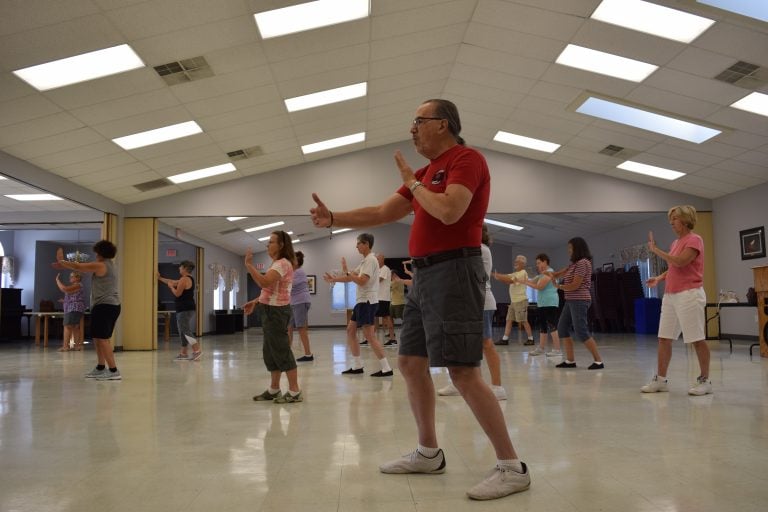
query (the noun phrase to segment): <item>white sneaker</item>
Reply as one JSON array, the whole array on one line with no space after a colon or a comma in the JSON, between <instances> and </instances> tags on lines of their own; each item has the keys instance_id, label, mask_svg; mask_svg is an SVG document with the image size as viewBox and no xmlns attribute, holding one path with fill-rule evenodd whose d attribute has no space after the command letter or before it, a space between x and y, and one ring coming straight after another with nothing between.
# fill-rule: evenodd
<instances>
[{"instance_id":1,"label":"white sneaker","mask_svg":"<svg viewBox=\"0 0 768 512\"><path fill-rule=\"evenodd\" d=\"M546 357L562 357L562 352L559 350L553 350L546 353Z\"/></svg>"},{"instance_id":2,"label":"white sneaker","mask_svg":"<svg viewBox=\"0 0 768 512\"><path fill-rule=\"evenodd\" d=\"M416 450L397 459L385 463L379 466L381 473L396 474L416 473L437 474L444 473L446 464L443 451L440 449L435 457L429 458L423 455Z\"/></svg>"},{"instance_id":3,"label":"white sneaker","mask_svg":"<svg viewBox=\"0 0 768 512\"><path fill-rule=\"evenodd\" d=\"M668 392L668 380L666 379L660 378L655 374L649 383L641 387L641 392L645 393Z\"/></svg>"},{"instance_id":4,"label":"white sneaker","mask_svg":"<svg viewBox=\"0 0 768 512\"><path fill-rule=\"evenodd\" d=\"M122 378L119 369L114 372L105 367L105 370L99 375L94 378L97 380L122 380Z\"/></svg>"},{"instance_id":5,"label":"white sneaker","mask_svg":"<svg viewBox=\"0 0 768 512\"><path fill-rule=\"evenodd\" d=\"M701 396L713 393L711 381L707 380L707 379L700 376L697 379L697 384L687 392L690 394L688 395Z\"/></svg>"},{"instance_id":6,"label":"white sneaker","mask_svg":"<svg viewBox=\"0 0 768 512\"><path fill-rule=\"evenodd\" d=\"M526 463L522 463L523 473L497 466L487 478L466 492L469 498L477 500L488 500L500 498L508 495L526 490L530 487L530 477Z\"/></svg>"},{"instance_id":7,"label":"white sneaker","mask_svg":"<svg viewBox=\"0 0 768 512\"><path fill-rule=\"evenodd\" d=\"M529 355L532 356L536 356L541 355L545 353L543 349L539 346L540 347L537 347L533 350L529 351Z\"/></svg>"},{"instance_id":8,"label":"white sneaker","mask_svg":"<svg viewBox=\"0 0 768 512\"><path fill-rule=\"evenodd\" d=\"M84 373L84 378L89 379L95 379L101 375L104 371L110 371L106 368L99 370L98 368L94 367L94 368L85 374Z\"/></svg>"},{"instance_id":9,"label":"white sneaker","mask_svg":"<svg viewBox=\"0 0 768 512\"><path fill-rule=\"evenodd\" d=\"M449 384L442 388L437 391L438 395L443 396L457 396L461 394L451 381Z\"/></svg>"},{"instance_id":10,"label":"white sneaker","mask_svg":"<svg viewBox=\"0 0 768 512\"><path fill-rule=\"evenodd\" d=\"M507 400L507 394L505 389L501 386L499 386L491 385L490 387L498 401Z\"/></svg>"}]
</instances>

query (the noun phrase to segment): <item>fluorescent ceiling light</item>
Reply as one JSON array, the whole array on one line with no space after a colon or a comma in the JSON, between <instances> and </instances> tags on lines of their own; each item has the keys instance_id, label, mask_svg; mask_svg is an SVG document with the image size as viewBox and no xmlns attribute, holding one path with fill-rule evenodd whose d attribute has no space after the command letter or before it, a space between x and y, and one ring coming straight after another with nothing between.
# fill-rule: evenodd
<instances>
[{"instance_id":1,"label":"fluorescent ceiling light","mask_svg":"<svg viewBox=\"0 0 768 512\"><path fill-rule=\"evenodd\" d=\"M502 131L498 131L492 140L499 142L514 145L545 152L551 153L557 150L561 145L541 140L518 135Z\"/></svg>"},{"instance_id":2,"label":"fluorescent ceiling light","mask_svg":"<svg viewBox=\"0 0 768 512\"><path fill-rule=\"evenodd\" d=\"M673 137L695 143L701 143L723 132L722 131L704 126L622 104L605 100L591 96L575 110L578 112L596 117Z\"/></svg>"},{"instance_id":3,"label":"fluorescent ceiling light","mask_svg":"<svg viewBox=\"0 0 768 512\"><path fill-rule=\"evenodd\" d=\"M293 239L292 242L292 244L298 243L302 241L299 239Z\"/></svg>"},{"instance_id":4,"label":"fluorescent ceiling light","mask_svg":"<svg viewBox=\"0 0 768 512\"><path fill-rule=\"evenodd\" d=\"M284 35L342 23L368 17L370 13L370 0L317 0L311 2L254 14L256 23L263 40Z\"/></svg>"},{"instance_id":5,"label":"fluorescent ceiling light","mask_svg":"<svg viewBox=\"0 0 768 512\"><path fill-rule=\"evenodd\" d=\"M768 94L764 94L758 92L754 92L741 99L731 105L731 107L761 115L768 116Z\"/></svg>"},{"instance_id":6,"label":"fluorescent ceiling light","mask_svg":"<svg viewBox=\"0 0 768 512\"><path fill-rule=\"evenodd\" d=\"M667 180L674 180L686 175L684 173L677 171L631 161L626 161L616 167L624 170Z\"/></svg>"},{"instance_id":7,"label":"fluorescent ceiling light","mask_svg":"<svg viewBox=\"0 0 768 512\"><path fill-rule=\"evenodd\" d=\"M272 235L269 235L267 236L256 239L261 242L265 242L269 240L271 236ZM285 232L289 235L293 235L293 231L292 231Z\"/></svg>"},{"instance_id":8,"label":"fluorescent ceiling light","mask_svg":"<svg viewBox=\"0 0 768 512\"><path fill-rule=\"evenodd\" d=\"M696 0L700 3L708 5L756 19L768 22L768 4L763 0Z\"/></svg>"},{"instance_id":9,"label":"fluorescent ceiling light","mask_svg":"<svg viewBox=\"0 0 768 512\"><path fill-rule=\"evenodd\" d=\"M713 20L648 2L640 0L603 0L593 13L591 18L607 23L669 39L685 43L689 43L714 24Z\"/></svg>"},{"instance_id":10,"label":"fluorescent ceiling light","mask_svg":"<svg viewBox=\"0 0 768 512\"><path fill-rule=\"evenodd\" d=\"M232 222L240 220L247 218L248 217L244 217L234 216L232 217L228 217L226 218L227 220Z\"/></svg>"},{"instance_id":11,"label":"fluorescent ceiling light","mask_svg":"<svg viewBox=\"0 0 768 512\"><path fill-rule=\"evenodd\" d=\"M117 46L95 51L13 71L14 74L40 91L44 91L144 67L144 63L128 44Z\"/></svg>"},{"instance_id":12,"label":"fluorescent ceiling light","mask_svg":"<svg viewBox=\"0 0 768 512\"><path fill-rule=\"evenodd\" d=\"M6 195L4 196L19 201L46 201L63 200L62 198L51 194L40 193L42 194L13 194Z\"/></svg>"},{"instance_id":13,"label":"fluorescent ceiling light","mask_svg":"<svg viewBox=\"0 0 768 512\"><path fill-rule=\"evenodd\" d=\"M499 221L493 220L485 217L484 221L485 223L504 228L519 231L525 229L521 226L520 226Z\"/></svg>"},{"instance_id":14,"label":"fluorescent ceiling light","mask_svg":"<svg viewBox=\"0 0 768 512\"><path fill-rule=\"evenodd\" d=\"M302 96L286 99L285 104L288 111L293 112L348 100L364 96L367 94L367 82L360 83L328 90L318 92Z\"/></svg>"},{"instance_id":15,"label":"fluorescent ceiling light","mask_svg":"<svg viewBox=\"0 0 768 512\"><path fill-rule=\"evenodd\" d=\"M126 136L112 139L112 141L126 150L134 149L188 136L195 134L202 133L200 126L194 121L189 121Z\"/></svg>"},{"instance_id":16,"label":"fluorescent ceiling light","mask_svg":"<svg viewBox=\"0 0 768 512\"><path fill-rule=\"evenodd\" d=\"M351 228L340 228L342 229L333 230L332 229L331 234L337 234L345 232L350 231L353 229Z\"/></svg>"},{"instance_id":17,"label":"fluorescent ceiling light","mask_svg":"<svg viewBox=\"0 0 768 512\"><path fill-rule=\"evenodd\" d=\"M246 229L243 231L251 233L252 232L279 226L283 225L286 223L283 221L279 221L277 222L271 223ZM267 237L268 241L269 237Z\"/></svg>"},{"instance_id":18,"label":"fluorescent ceiling light","mask_svg":"<svg viewBox=\"0 0 768 512\"><path fill-rule=\"evenodd\" d=\"M169 180L177 184L205 178L235 171L236 167L231 163L210 167L168 177Z\"/></svg>"},{"instance_id":19,"label":"fluorescent ceiling light","mask_svg":"<svg viewBox=\"0 0 768 512\"><path fill-rule=\"evenodd\" d=\"M302 146L302 151L305 155L308 154L321 151L365 141L365 132L361 132L356 134L341 137Z\"/></svg>"},{"instance_id":20,"label":"fluorescent ceiling light","mask_svg":"<svg viewBox=\"0 0 768 512\"><path fill-rule=\"evenodd\" d=\"M601 74L640 83L652 73L657 70L658 66L635 60L575 45L569 43L558 57L555 63Z\"/></svg>"}]
</instances>

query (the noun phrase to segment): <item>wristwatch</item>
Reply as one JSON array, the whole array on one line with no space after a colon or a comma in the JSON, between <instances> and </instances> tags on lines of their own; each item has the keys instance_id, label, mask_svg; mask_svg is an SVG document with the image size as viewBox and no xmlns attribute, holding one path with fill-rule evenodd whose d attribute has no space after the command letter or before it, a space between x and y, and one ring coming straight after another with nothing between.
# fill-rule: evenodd
<instances>
[{"instance_id":1,"label":"wristwatch","mask_svg":"<svg viewBox=\"0 0 768 512\"><path fill-rule=\"evenodd\" d=\"M420 187L418 186L423 186L423 183L418 180L414 181L409 187L409 189L411 192L413 194L416 188Z\"/></svg>"}]
</instances>

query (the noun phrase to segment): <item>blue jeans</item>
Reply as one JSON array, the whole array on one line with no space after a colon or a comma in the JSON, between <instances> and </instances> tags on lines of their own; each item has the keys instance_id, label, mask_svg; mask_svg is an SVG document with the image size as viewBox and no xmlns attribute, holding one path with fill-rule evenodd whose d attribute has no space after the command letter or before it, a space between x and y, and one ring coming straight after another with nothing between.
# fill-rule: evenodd
<instances>
[{"instance_id":1,"label":"blue jeans","mask_svg":"<svg viewBox=\"0 0 768 512\"><path fill-rule=\"evenodd\" d=\"M560 338L572 337L576 341L584 342L592 337L588 323L588 311L592 301L566 300L564 307L559 319L558 326L558 334Z\"/></svg>"}]
</instances>

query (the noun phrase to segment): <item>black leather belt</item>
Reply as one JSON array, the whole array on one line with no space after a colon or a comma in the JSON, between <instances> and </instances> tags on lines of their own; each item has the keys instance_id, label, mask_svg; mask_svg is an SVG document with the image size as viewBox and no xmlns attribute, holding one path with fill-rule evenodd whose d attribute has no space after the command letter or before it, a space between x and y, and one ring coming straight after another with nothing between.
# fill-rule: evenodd
<instances>
[{"instance_id":1,"label":"black leather belt","mask_svg":"<svg viewBox=\"0 0 768 512\"><path fill-rule=\"evenodd\" d=\"M464 248L456 249L433 254L420 258L412 257L412 265L416 268L423 268L443 262L455 259L471 256L481 256L481 251L480 247L466 247Z\"/></svg>"}]
</instances>

